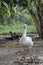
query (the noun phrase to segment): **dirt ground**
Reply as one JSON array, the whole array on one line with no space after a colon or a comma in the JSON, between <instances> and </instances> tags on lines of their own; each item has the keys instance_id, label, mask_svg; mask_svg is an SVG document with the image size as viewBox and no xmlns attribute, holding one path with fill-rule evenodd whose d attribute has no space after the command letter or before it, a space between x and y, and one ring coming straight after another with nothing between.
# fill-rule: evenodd
<instances>
[{"instance_id":1,"label":"dirt ground","mask_svg":"<svg viewBox=\"0 0 43 65\"><path fill-rule=\"evenodd\" d=\"M11 41L0 41L0 65L43 65L43 40L41 39L36 40L32 41L34 42L34 47L33 45L32 49L29 50L28 48L21 45L19 43L16 39L16 41L13 40Z\"/></svg>"}]
</instances>

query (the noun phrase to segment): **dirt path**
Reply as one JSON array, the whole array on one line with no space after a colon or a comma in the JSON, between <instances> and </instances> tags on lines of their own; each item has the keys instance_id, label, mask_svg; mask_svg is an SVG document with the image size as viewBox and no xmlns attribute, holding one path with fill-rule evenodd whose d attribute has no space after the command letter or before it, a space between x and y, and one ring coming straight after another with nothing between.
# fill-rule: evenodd
<instances>
[{"instance_id":1,"label":"dirt path","mask_svg":"<svg viewBox=\"0 0 43 65\"><path fill-rule=\"evenodd\" d=\"M36 40L35 42L34 40L34 45L30 51L28 50L27 52L23 49L27 49L27 48L19 44L19 42L15 41L0 41L0 65L43 65L43 40Z\"/></svg>"}]
</instances>

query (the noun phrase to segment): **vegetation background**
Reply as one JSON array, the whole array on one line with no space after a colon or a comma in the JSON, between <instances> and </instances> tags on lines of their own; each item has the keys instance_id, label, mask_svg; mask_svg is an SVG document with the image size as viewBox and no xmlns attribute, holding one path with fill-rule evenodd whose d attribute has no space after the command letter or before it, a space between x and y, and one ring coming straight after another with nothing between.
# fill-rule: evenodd
<instances>
[{"instance_id":1,"label":"vegetation background","mask_svg":"<svg viewBox=\"0 0 43 65\"><path fill-rule=\"evenodd\" d=\"M43 11L42 13L43 0L37 0L39 1L35 0L9 0L11 1L7 0L0 0L0 33L8 33L10 31L20 33L22 33L23 28L23 24L26 23L28 24L28 29L27 33L37 33L38 32L40 37L41 35L42 37L42 33L41 24L42 26L41 22L43 21L42 19ZM40 11L40 9L41 9L41 10ZM35 28L35 26L36 26L36 27Z\"/></svg>"}]
</instances>

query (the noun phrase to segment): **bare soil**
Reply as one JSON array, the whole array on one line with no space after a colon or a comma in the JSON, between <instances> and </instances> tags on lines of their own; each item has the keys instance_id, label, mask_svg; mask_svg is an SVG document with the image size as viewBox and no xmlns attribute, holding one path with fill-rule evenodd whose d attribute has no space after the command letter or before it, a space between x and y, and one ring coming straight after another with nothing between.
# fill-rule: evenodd
<instances>
[{"instance_id":1,"label":"bare soil","mask_svg":"<svg viewBox=\"0 0 43 65\"><path fill-rule=\"evenodd\" d=\"M42 39L38 39L33 41L34 42L34 46L32 47L32 49L29 50L27 47L25 47L19 44L19 42L17 40L16 41L13 40L13 41L0 41L0 65L43 65L43 40ZM28 50L27 49L28 49ZM27 51L26 51L27 50Z\"/></svg>"}]
</instances>

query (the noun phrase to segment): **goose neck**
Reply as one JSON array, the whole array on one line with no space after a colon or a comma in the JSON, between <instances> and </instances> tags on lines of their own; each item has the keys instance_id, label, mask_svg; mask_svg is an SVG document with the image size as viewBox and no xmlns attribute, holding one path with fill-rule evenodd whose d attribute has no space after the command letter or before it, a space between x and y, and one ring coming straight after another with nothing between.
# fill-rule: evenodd
<instances>
[{"instance_id":1,"label":"goose neck","mask_svg":"<svg viewBox=\"0 0 43 65\"><path fill-rule=\"evenodd\" d=\"M23 35L23 37L26 37L26 32L27 28L24 28Z\"/></svg>"}]
</instances>

